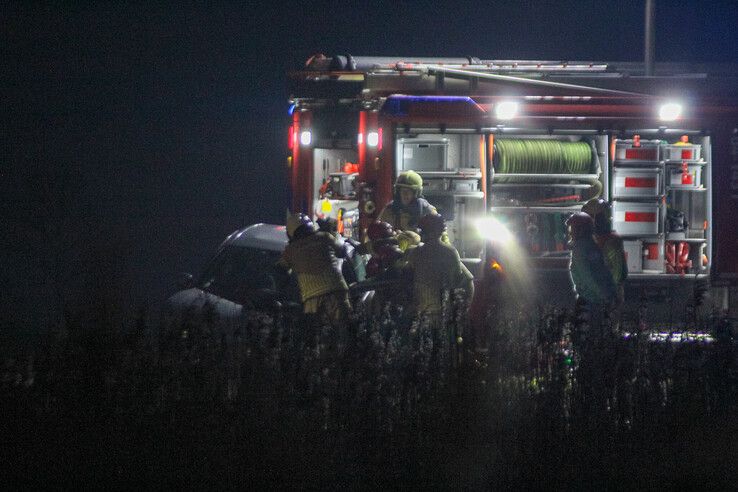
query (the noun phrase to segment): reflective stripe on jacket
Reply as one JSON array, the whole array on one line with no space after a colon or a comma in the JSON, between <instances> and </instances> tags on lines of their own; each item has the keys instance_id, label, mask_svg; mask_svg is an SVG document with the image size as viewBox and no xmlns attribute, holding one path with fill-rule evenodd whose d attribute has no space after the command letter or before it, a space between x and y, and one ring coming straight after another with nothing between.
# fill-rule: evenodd
<instances>
[{"instance_id":1,"label":"reflective stripe on jacket","mask_svg":"<svg viewBox=\"0 0 738 492\"><path fill-rule=\"evenodd\" d=\"M349 290L341 272L341 262L337 257L341 252L341 246L333 236L325 232L317 232L289 243L284 250L281 261L296 273L301 296L303 302L314 297L329 293Z\"/></svg>"}]
</instances>

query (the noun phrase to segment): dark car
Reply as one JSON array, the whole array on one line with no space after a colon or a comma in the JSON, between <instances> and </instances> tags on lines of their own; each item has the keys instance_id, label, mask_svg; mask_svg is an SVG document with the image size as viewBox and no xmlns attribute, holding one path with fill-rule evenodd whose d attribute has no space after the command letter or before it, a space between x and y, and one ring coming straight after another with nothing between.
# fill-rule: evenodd
<instances>
[{"instance_id":1,"label":"dark car","mask_svg":"<svg viewBox=\"0 0 738 492\"><path fill-rule=\"evenodd\" d=\"M283 309L300 309L299 290L294 278L276 264L287 243L285 226L261 223L248 226L229 235L221 245L201 275L167 300L164 311L167 324L185 321L193 322L205 315L216 315L219 322L229 324L238 320L242 315L243 308L264 310Z\"/></svg>"},{"instance_id":2,"label":"dark car","mask_svg":"<svg viewBox=\"0 0 738 492\"><path fill-rule=\"evenodd\" d=\"M276 264L288 242L285 226L259 223L234 232L225 239L203 273L196 279L188 278L184 287L166 300L164 312L166 323L196 322L205 315L216 317L220 323L232 325L248 310L258 310L272 312L279 310L297 312L301 309L300 293L295 277ZM353 285L351 292L354 304L365 302L370 298L368 283ZM342 265L345 270L351 268L351 263L346 261Z\"/></svg>"}]
</instances>

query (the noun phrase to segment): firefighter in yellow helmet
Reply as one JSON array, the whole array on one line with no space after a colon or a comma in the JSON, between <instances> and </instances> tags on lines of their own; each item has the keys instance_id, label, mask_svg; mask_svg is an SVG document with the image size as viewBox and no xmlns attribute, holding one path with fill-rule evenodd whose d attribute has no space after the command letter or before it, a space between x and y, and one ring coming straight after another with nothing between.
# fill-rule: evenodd
<instances>
[{"instance_id":1,"label":"firefighter in yellow helmet","mask_svg":"<svg viewBox=\"0 0 738 492\"><path fill-rule=\"evenodd\" d=\"M340 325L344 323L351 309L348 294L348 287L341 272L341 266L338 257L342 255L343 249L334 236L327 232L317 231L311 219L302 213L287 217L287 233L289 241L278 264L293 270L296 274L302 300L304 313L318 315L321 321L334 325Z\"/></svg>"},{"instance_id":2,"label":"firefighter in yellow helmet","mask_svg":"<svg viewBox=\"0 0 738 492\"><path fill-rule=\"evenodd\" d=\"M616 305L621 305L624 299L624 283L627 277L628 272L622 238L612 230L611 221L611 208L606 200L599 198L593 198L586 203L582 208L582 212L586 213L592 217L594 222L594 230L593 237L602 252L607 266L611 274L616 287Z\"/></svg>"},{"instance_id":3,"label":"firefighter in yellow helmet","mask_svg":"<svg viewBox=\"0 0 738 492\"><path fill-rule=\"evenodd\" d=\"M414 302L417 313L436 317L441 314L442 308L443 292L447 290L463 289L467 300L471 300L474 291L473 276L463 264L457 251L453 246L443 241L442 237L445 230L444 218L437 214L430 214L421 218L419 224L423 239L423 243L417 247L409 249L406 255L406 266L413 272L413 292Z\"/></svg>"},{"instance_id":4,"label":"firefighter in yellow helmet","mask_svg":"<svg viewBox=\"0 0 738 492\"><path fill-rule=\"evenodd\" d=\"M420 218L430 214L437 214L437 209L422 197L423 181L421 176L414 171L405 171L398 176L394 188L394 199L387 204L380 214L378 220L389 223L395 231L417 231Z\"/></svg>"}]
</instances>

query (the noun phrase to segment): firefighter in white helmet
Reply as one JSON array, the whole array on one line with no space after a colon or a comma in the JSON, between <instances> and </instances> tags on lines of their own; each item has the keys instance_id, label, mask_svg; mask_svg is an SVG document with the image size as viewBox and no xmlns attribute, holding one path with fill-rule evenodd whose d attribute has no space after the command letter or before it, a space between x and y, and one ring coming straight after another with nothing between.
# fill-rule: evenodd
<instances>
[{"instance_id":1,"label":"firefighter in white helmet","mask_svg":"<svg viewBox=\"0 0 738 492\"><path fill-rule=\"evenodd\" d=\"M279 263L295 272L301 295L304 313L318 316L321 321L333 325L343 325L351 309L348 294L348 287L341 272L341 266L338 258L344 252L340 243L328 232L316 231L312 220L304 214L294 214L287 218L287 233L289 242L284 251Z\"/></svg>"},{"instance_id":2,"label":"firefighter in white helmet","mask_svg":"<svg viewBox=\"0 0 738 492\"><path fill-rule=\"evenodd\" d=\"M398 176L394 188L394 199L387 204L380 214L378 220L389 223L395 231L417 231L419 220L429 214L437 214L437 209L422 197L423 181L421 176L414 171L405 171Z\"/></svg>"}]
</instances>

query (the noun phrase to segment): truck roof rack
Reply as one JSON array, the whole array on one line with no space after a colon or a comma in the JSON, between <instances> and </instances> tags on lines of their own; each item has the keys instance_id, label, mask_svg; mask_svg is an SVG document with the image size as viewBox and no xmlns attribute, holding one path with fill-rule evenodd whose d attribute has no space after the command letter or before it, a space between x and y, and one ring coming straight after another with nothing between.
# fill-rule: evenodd
<instances>
[{"instance_id":1,"label":"truck roof rack","mask_svg":"<svg viewBox=\"0 0 738 492\"><path fill-rule=\"evenodd\" d=\"M570 75L605 76L645 76L645 63L622 61L616 62L586 61L526 60L492 59L482 59L475 57L402 57L335 55L330 57L320 54L309 58L304 66L306 71L342 71L372 73L393 72L408 70L420 65L432 65L483 73L520 73ZM654 76L702 77L713 76L738 76L738 64L710 64L675 62L660 62L655 64Z\"/></svg>"}]
</instances>

